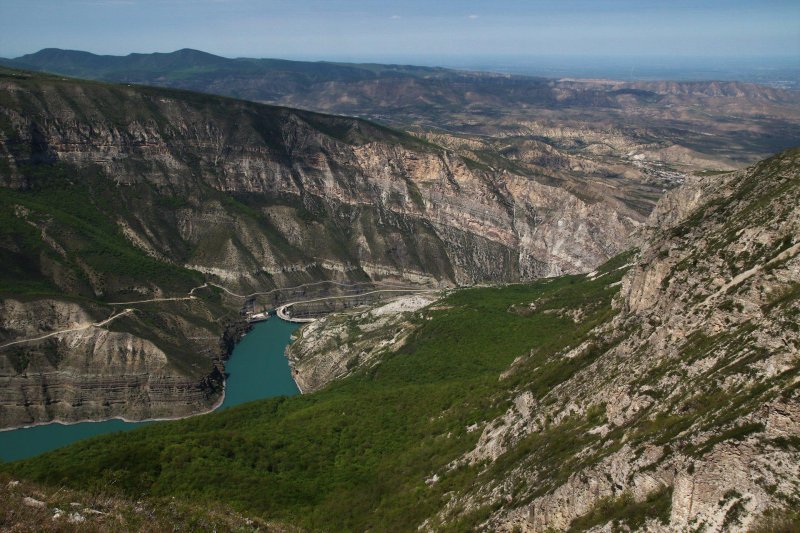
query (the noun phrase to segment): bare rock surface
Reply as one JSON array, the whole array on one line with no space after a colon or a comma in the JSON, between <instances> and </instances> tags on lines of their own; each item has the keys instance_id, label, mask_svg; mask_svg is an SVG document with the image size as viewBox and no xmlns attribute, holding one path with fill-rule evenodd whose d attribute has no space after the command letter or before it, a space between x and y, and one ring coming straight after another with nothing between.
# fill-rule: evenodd
<instances>
[{"instance_id":1,"label":"bare rock surface","mask_svg":"<svg viewBox=\"0 0 800 533\"><path fill-rule=\"evenodd\" d=\"M404 340L412 331L412 326L408 319L408 315L432 304L441 297L436 293L417 294L394 298L387 302L382 302L366 308L355 308L345 313L331 314L305 326L297 332L295 340L287 347L286 352L296 382L303 393L309 393L324 387L333 380L341 378L364 366L376 361L386 352L396 350L403 345Z\"/></svg>"},{"instance_id":2,"label":"bare rock surface","mask_svg":"<svg viewBox=\"0 0 800 533\"><path fill-rule=\"evenodd\" d=\"M76 303L52 299L27 302L4 300L0 302L0 326L8 338L33 338L63 332L37 341L20 343L3 348L5 357L0 357L0 427L26 425L56 420L64 422L113 418L124 418L133 420L179 417L211 409L221 398L221 384L206 376L214 373L214 361L209 356L204 365L189 369L177 366L155 342L161 343L158 337L151 340L123 331L115 331L92 325L98 322ZM212 345L217 341L219 333L206 331L183 324L188 336L201 334Z\"/></svg>"}]
</instances>

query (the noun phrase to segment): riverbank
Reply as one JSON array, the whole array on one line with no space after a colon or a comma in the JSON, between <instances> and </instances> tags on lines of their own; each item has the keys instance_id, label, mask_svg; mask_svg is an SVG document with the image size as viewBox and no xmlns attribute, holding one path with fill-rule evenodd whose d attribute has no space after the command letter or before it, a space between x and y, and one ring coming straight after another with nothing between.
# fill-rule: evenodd
<instances>
[{"instance_id":1,"label":"riverbank","mask_svg":"<svg viewBox=\"0 0 800 533\"><path fill-rule=\"evenodd\" d=\"M248 334L240 338L225 366L227 377L223 382L222 392L211 408L187 415L133 420L122 416L110 417L98 420L64 421L58 420L22 425L0 431L0 459L7 461L23 459L97 435L134 429L150 423L169 422L205 415L247 402L270 397L299 394L299 390L294 380L284 353L286 347L292 340L292 334L299 326L277 320L255 323Z\"/></svg>"},{"instance_id":2,"label":"riverbank","mask_svg":"<svg viewBox=\"0 0 800 533\"><path fill-rule=\"evenodd\" d=\"M79 424L96 423L101 423L113 421L118 421L131 424L181 420L212 413L222 406L224 402L226 393L226 380L223 384L223 390L219 398L209 409L186 415L171 417L163 417L140 419L130 419L123 416L119 416L97 419L84 419L72 421L61 420L57 419L25 425L4 428L0 428L0 433L17 430L34 428L44 426L53 425L70 426Z\"/></svg>"}]
</instances>

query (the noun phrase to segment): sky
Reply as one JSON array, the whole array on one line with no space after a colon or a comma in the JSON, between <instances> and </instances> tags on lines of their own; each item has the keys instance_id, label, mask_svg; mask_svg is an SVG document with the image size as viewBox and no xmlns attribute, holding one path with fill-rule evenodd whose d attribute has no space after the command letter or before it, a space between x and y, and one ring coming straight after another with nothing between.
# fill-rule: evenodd
<instances>
[{"instance_id":1,"label":"sky","mask_svg":"<svg viewBox=\"0 0 800 533\"><path fill-rule=\"evenodd\" d=\"M15 57L47 47L84 50L96 53L122 55L133 52L168 52L183 48L194 48L228 57L270 57L356 61L405 61L429 64L435 60L479 58L581 57L752 58L776 56L795 60L800 58L800 0L348 0L0 0L0 57Z\"/></svg>"}]
</instances>

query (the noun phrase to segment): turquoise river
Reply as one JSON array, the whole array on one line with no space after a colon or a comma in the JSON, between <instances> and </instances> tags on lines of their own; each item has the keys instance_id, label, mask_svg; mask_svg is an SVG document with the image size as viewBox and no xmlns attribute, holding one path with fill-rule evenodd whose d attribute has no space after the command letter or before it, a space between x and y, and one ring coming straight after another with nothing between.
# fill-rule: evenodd
<instances>
[{"instance_id":1,"label":"turquoise river","mask_svg":"<svg viewBox=\"0 0 800 533\"><path fill-rule=\"evenodd\" d=\"M230 360L226 364L227 378L225 398L218 411L231 406L254 400L276 396L298 394L298 389L293 379L284 351L298 325L273 317L267 321L257 323L235 348ZM127 422L117 419L97 422L83 422L72 424L53 423L32 427L0 432L0 461L10 461L25 458L66 445L81 439L106 433L131 430L146 424L170 422Z\"/></svg>"}]
</instances>

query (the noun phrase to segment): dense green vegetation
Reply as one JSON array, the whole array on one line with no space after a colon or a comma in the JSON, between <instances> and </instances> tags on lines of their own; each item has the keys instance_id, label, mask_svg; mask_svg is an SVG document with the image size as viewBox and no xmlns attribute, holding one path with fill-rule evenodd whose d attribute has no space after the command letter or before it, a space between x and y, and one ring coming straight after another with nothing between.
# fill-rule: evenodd
<instances>
[{"instance_id":1,"label":"dense green vegetation","mask_svg":"<svg viewBox=\"0 0 800 533\"><path fill-rule=\"evenodd\" d=\"M61 292L45 273L55 268L61 268L71 280L69 294L100 298L124 294L128 285L157 279L163 289L183 293L202 283L202 274L152 258L130 243L115 222L119 218L132 218L131 203L110 180L64 164L32 165L31 173L42 177L34 180L35 189L26 191L0 188L0 246L6 253L2 254L0 274L0 292L13 294L46 295Z\"/></svg>"},{"instance_id":2,"label":"dense green vegetation","mask_svg":"<svg viewBox=\"0 0 800 533\"><path fill-rule=\"evenodd\" d=\"M173 495L200 501L225 500L241 510L312 528L335 530L408 530L441 507L452 490L464 490L483 481L479 467L464 466L448 473L443 467L473 447L480 432L468 431L467 426L494 418L508 408L508 386L528 382L537 397L593 360L593 355L559 364L552 355L585 339L590 327L613 316L610 304L627 257L620 257L603 268L606 274L593 281L583 276L570 276L524 285L456 291L444 300L438 310L424 310L415 317L416 328L409 342L396 353L387 353L380 363L313 395L256 402L221 413L173 423L156 424L130 433L94 439L8 467L17 475L94 490L119 490L129 494ZM511 381L498 382L498 376L516 357L528 354ZM586 426L568 421L559 436L572 436ZM484 517L479 511L452 528L471 527ZM581 308L586 318L577 325L565 311ZM538 307L535 313L514 312L532 303ZM435 472L442 477L435 485L424 481Z\"/></svg>"}]
</instances>

